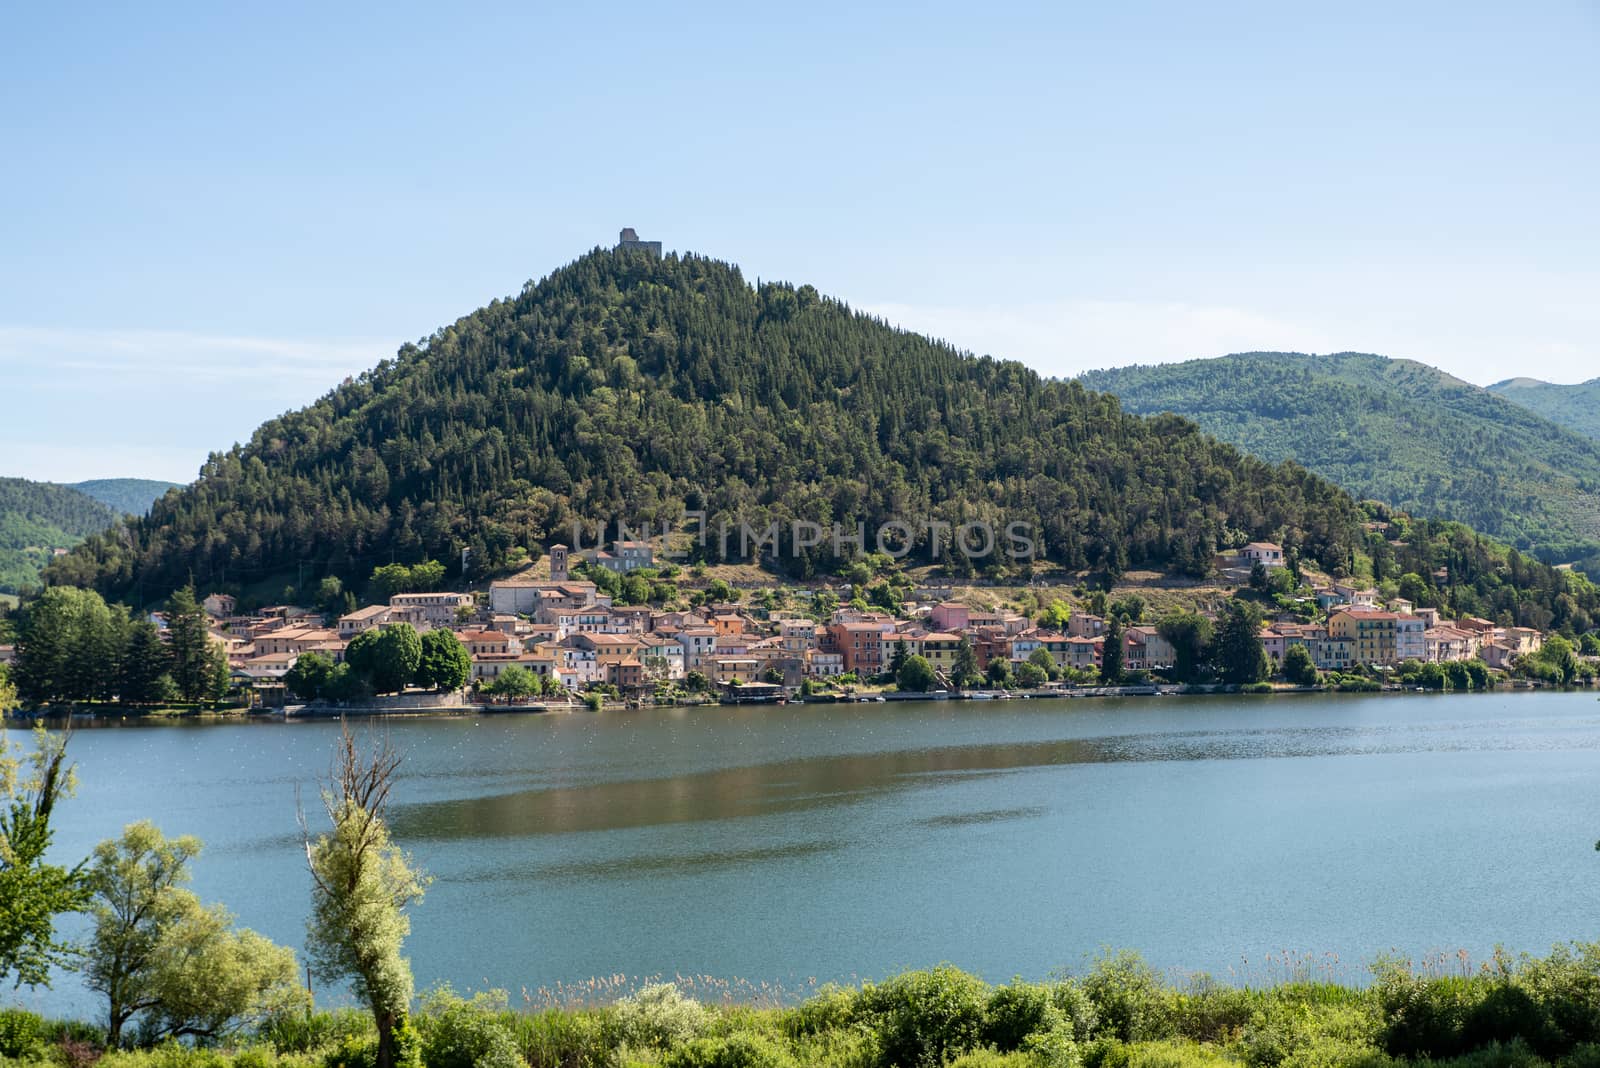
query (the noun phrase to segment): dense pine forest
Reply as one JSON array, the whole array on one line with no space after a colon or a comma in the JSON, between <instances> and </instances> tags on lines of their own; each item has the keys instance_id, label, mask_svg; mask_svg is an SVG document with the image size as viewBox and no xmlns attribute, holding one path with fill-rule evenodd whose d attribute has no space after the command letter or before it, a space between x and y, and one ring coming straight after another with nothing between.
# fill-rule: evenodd
<instances>
[{"instance_id":1,"label":"dense pine forest","mask_svg":"<svg viewBox=\"0 0 1600 1068\"><path fill-rule=\"evenodd\" d=\"M0 592L14 593L38 583L40 571L49 560L51 548L73 546L87 535L106 530L117 522L118 514L103 504L69 487L15 478L0 478Z\"/></svg>"},{"instance_id":2,"label":"dense pine forest","mask_svg":"<svg viewBox=\"0 0 1600 1068\"><path fill-rule=\"evenodd\" d=\"M1502 397L1415 362L1362 354L1251 353L1169 365L1121 368L1083 375L1083 384L1115 393L1129 411L1147 414L1172 412L1194 420L1210 434L1268 460L1294 460L1355 493L1414 513L1456 520L1552 561L1600 565L1600 444Z\"/></svg>"},{"instance_id":3,"label":"dense pine forest","mask_svg":"<svg viewBox=\"0 0 1600 1068\"><path fill-rule=\"evenodd\" d=\"M210 457L197 483L156 501L150 514L89 543L51 568L48 578L143 602L193 579L199 585L367 576L377 563L470 557L476 573L502 566L516 546L569 540L573 521L675 522L685 509L755 525L795 518L827 524L912 519L1033 523L1045 559L1072 568L1156 568L1203 574L1217 548L1264 536L1283 540L1309 559L1335 566L1361 545L1360 512L1347 493L1294 465L1264 464L1204 435L1185 419L1132 417L1111 397L1039 376L1017 363L976 358L860 314L806 286L747 283L736 267L705 258L597 251L450 325L304 409L268 422L242 447ZM833 564L827 544L794 557L785 543L780 564L801 578Z\"/></svg>"}]
</instances>

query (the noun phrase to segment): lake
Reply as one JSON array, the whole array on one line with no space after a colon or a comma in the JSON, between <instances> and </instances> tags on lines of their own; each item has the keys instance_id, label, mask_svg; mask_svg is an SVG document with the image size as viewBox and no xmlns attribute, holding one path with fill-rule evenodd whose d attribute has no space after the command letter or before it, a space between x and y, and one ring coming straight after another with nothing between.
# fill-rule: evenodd
<instances>
[{"instance_id":1,"label":"lake","mask_svg":"<svg viewBox=\"0 0 1600 1068\"><path fill-rule=\"evenodd\" d=\"M435 878L408 943L420 990L436 981L517 991L598 976L707 975L803 990L813 981L863 979L947 960L995 980L1082 968L1102 946L1137 949L1159 967L1241 981L1282 978L1295 960L1316 975L1360 981L1378 953L1486 955L1496 943L1540 954L1557 941L1593 937L1600 908L1600 703L1591 693L1509 693L1467 696L1194 697L829 705L391 720L383 728L407 755L392 817L396 837ZM73 859L138 817L205 840L193 887L275 940L300 945L309 887L296 818L297 787L316 822L315 780L327 771L338 724L258 722L222 725L104 726L80 729L72 741L82 790L59 811L56 855ZM94 1005L71 976L21 1001L48 1011L91 1011Z\"/></svg>"}]
</instances>

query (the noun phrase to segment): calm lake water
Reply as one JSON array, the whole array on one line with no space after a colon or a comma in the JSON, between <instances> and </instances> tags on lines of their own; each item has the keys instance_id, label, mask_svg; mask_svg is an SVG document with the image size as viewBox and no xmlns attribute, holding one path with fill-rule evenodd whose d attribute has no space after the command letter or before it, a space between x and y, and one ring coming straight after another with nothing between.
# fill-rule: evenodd
<instances>
[{"instance_id":1,"label":"calm lake water","mask_svg":"<svg viewBox=\"0 0 1600 1068\"><path fill-rule=\"evenodd\" d=\"M702 974L803 988L812 980L872 977L947 960L996 980L1081 968L1101 946L1138 948L1156 965L1245 981L1282 976L1281 954L1307 957L1316 972L1360 981L1365 963L1383 951L1487 954L1495 944L1541 953L1556 941L1600 936L1600 702L1591 694L1514 693L1476 696L1200 698L839 705L392 721L387 730L407 755L392 821L397 837L436 880L415 914L410 950L419 983L517 990L608 975ZM300 945L309 892L295 816L297 785L315 807L315 778L327 770L336 723L82 728L72 742L83 788L60 812L57 854L72 859L137 817L205 840L194 888L277 941ZM92 1004L71 976L22 1001L52 1011L88 1011Z\"/></svg>"}]
</instances>

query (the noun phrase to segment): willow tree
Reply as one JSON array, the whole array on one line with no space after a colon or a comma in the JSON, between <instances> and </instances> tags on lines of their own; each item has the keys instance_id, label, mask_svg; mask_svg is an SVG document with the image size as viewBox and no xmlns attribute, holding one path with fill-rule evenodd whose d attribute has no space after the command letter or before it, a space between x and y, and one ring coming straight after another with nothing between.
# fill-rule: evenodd
<instances>
[{"instance_id":1,"label":"willow tree","mask_svg":"<svg viewBox=\"0 0 1600 1068\"><path fill-rule=\"evenodd\" d=\"M56 804L74 790L74 768L66 762L66 733L49 734L41 727L34 731L34 753L23 759L0 732L0 979L8 979L18 986L48 986L50 968L66 960L67 947L54 937L54 916L81 910L89 899L80 867L69 868L44 862L53 837L50 821ZM15 690L0 671L0 720L16 703Z\"/></svg>"},{"instance_id":2,"label":"willow tree","mask_svg":"<svg viewBox=\"0 0 1600 1068\"><path fill-rule=\"evenodd\" d=\"M395 1068L399 1038L405 1032L414 983L409 960L403 954L404 941L411 929L407 908L422 898L427 880L391 838L384 816L401 760L385 737L363 752L347 724L342 724L339 744L322 798L332 829L313 840L305 829L306 851L313 884L307 946L314 973L325 982L347 981L372 1012L378 1033L377 1068Z\"/></svg>"}]
</instances>

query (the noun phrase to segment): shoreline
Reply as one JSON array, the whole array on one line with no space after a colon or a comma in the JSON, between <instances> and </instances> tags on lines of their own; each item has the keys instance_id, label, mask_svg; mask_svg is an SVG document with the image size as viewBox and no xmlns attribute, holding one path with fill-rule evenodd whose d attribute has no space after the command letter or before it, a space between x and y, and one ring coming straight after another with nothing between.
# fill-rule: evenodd
<instances>
[{"instance_id":1,"label":"shoreline","mask_svg":"<svg viewBox=\"0 0 1600 1068\"><path fill-rule=\"evenodd\" d=\"M1593 692L1598 688L1588 685L1556 686L1529 680L1498 683L1480 691L1440 690L1392 684L1369 689L1343 690L1335 686L1275 686L1268 690L1253 690L1239 684L1144 684L1120 687L1096 686L1024 691L945 691L810 695L770 701L711 700L694 702L606 702L598 712L609 713L664 709L693 709L709 707L763 707L779 705L978 701L1063 701L1068 700L1187 697L1242 697L1261 698L1318 695L1361 696L1480 696L1493 693L1548 691L1558 693ZM14 711L0 718L0 725L30 725L38 723L135 721L167 724L320 721L342 718L462 718L474 716L575 714L590 711L584 702L501 704L456 700L430 704L377 702L342 706L285 706L273 708L205 710L156 710L108 708Z\"/></svg>"}]
</instances>

